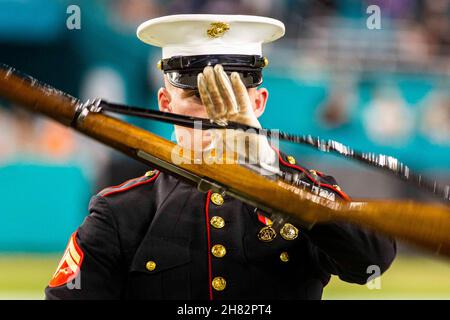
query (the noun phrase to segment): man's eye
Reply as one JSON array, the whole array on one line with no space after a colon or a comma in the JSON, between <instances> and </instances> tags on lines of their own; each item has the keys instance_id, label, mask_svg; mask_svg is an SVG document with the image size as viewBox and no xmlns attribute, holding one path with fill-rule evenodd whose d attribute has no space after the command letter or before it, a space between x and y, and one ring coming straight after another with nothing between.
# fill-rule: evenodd
<instances>
[{"instance_id":1,"label":"man's eye","mask_svg":"<svg viewBox=\"0 0 450 320\"><path fill-rule=\"evenodd\" d=\"M182 97L185 98L201 99L200 94L198 90L185 90L187 91L183 92Z\"/></svg>"},{"instance_id":2,"label":"man's eye","mask_svg":"<svg viewBox=\"0 0 450 320\"><path fill-rule=\"evenodd\" d=\"M195 99L201 99L201 98L200 94L198 90L194 90L196 91L192 91L189 95L191 97Z\"/></svg>"}]
</instances>

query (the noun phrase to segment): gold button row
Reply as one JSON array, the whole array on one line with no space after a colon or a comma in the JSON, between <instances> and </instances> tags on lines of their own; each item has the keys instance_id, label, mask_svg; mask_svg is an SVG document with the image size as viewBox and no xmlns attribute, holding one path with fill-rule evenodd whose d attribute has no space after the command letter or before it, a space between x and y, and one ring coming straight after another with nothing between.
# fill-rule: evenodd
<instances>
[{"instance_id":1,"label":"gold button row","mask_svg":"<svg viewBox=\"0 0 450 320\"><path fill-rule=\"evenodd\" d=\"M221 258L225 256L227 252L225 247L221 244L217 244L211 247L211 251L212 255L217 258ZM223 291L226 287L226 281L223 277L217 276L212 281L212 287L217 291ZM210 223L214 228L219 229L223 228L225 226L225 222L223 218L218 216L214 216L210 219ZM224 202L224 199L222 195L218 193L211 193L211 202L218 206L222 206Z\"/></svg>"}]
</instances>

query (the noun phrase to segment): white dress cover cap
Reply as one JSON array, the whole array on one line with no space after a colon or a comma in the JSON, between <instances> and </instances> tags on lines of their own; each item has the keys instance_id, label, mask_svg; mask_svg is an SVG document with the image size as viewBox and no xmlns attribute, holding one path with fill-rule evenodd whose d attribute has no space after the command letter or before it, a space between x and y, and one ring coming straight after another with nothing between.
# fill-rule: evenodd
<instances>
[{"instance_id":1,"label":"white dress cover cap","mask_svg":"<svg viewBox=\"0 0 450 320\"><path fill-rule=\"evenodd\" d=\"M262 44L276 40L284 35L285 31L284 24L278 20L266 17L243 15L221 15L199 14L186 14L165 16L149 20L141 24L137 30L137 37L146 44L162 47L162 58L166 59L175 56L188 56L214 54L262 55Z\"/></svg>"}]
</instances>

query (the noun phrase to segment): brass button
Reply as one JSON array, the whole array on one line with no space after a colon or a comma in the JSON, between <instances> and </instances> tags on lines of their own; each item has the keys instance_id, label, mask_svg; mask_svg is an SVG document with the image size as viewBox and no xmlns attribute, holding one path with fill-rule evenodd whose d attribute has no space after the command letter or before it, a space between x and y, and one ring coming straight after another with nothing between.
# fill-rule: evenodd
<instances>
[{"instance_id":1,"label":"brass button","mask_svg":"<svg viewBox=\"0 0 450 320\"><path fill-rule=\"evenodd\" d=\"M222 277L215 277L212 281L212 285L215 290L218 291L223 291L226 287L226 280Z\"/></svg>"},{"instance_id":2,"label":"brass button","mask_svg":"<svg viewBox=\"0 0 450 320\"><path fill-rule=\"evenodd\" d=\"M264 66L264 67L268 66L269 62L268 58L266 57L263 58Z\"/></svg>"},{"instance_id":3,"label":"brass button","mask_svg":"<svg viewBox=\"0 0 450 320\"><path fill-rule=\"evenodd\" d=\"M217 244L212 247L211 251L214 256L218 258L222 258L226 253L226 249L223 245Z\"/></svg>"},{"instance_id":4,"label":"brass button","mask_svg":"<svg viewBox=\"0 0 450 320\"><path fill-rule=\"evenodd\" d=\"M296 162L295 158L292 156L288 156L287 159L290 164L295 164Z\"/></svg>"},{"instance_id":5,"label":"brass button","mask_svg":"<svg viewBox=\"0 0 450 320\"><path fill-rule=\"evenodd\" d=\"M148 261L146 264L146 269L149 271L154 271L156 268L156 263L153 261Z\"/></svg>"},{"instance_id":6,"label":"brass button","mask_svg":"<svg viewBox=\"0 0 450 320\"><path fill-rule=\"evenodd\" d=\"M210 220L210 224L215 228L219 229L224 227L225 223L224 219L218 216L213 216Z\"/></svg>"},{"instance_id":7,"label":"brass button","mask_svg":"<svg viewBox=\"0 0 450 320\"><path fill-rule=\"evenodd\" d=\"M336 189L336 190L341 191L341 190L340 186L339 186L335 184L335 185L332 186Z\"/></svg>"},{"instance_id":8,"label":"brass button","mask_svg":"<svg viewBox=\"0 0 450 320\"><path fill-rule=\"evenodd\" d=\"M211 196L211 200L215 205L220 206L224 203L224 200L221 194L217 193L213 193Z\"/></svg>"},{"instance_id":9,"label":"brass button","mask_svg":"<svg viewBox=\"0 0 450 320\"><path fill-rule=\"evenodd\" d=\"M289 254L286 252L282 252L280 255L280 260L283 262L288 262L290 258L289 259Z\"/></svg>"},{"instance_id":10,"label":"brass button","mask_svg":"<svg viewBox=\"0 0 450 320\"><path fill-rule=\"evenodd\" d=\"M293 240L297 238L299 232L297 228L291 224L286 222L280 231L281 236L286 240Z\"/></svg>"},{"instance_id":11,"label":"brass button","mask_svg":"<svg viewBox=\"0 0 450 320\"><path fill-rule=\"evenodd\" d=\"M145 174L146 177L149 177L154 175L155 173L155 171L153 170L149 171L148 170Z\"/></svg>"},{"instance_id":12,"label":"brass button","mask_svg":"<svg viewBox=\"0 0 450 320\"><path fill-rule=\"evenodd\" d=\"M276 236L276 232L273 228L269 226L264 226L258 233L258 238L260 241L267 242L271 242Z\"/></svg>"}]
</instances>

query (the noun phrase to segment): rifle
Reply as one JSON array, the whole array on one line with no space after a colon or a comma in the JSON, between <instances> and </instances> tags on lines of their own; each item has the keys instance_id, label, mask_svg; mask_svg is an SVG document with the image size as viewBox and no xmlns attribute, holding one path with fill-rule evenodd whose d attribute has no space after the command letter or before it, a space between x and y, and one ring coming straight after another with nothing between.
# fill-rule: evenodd
<instances>
[{"instance_id":1,"label":"rifle","mask_svg":"<svg viewBox=\"0 0 450 320\"><path fill-rule=\"evenodd\" d=\"M450 257L450 209L444 205L395 200L389 201L332 201L278 178L270 178L259 174L249 168L237 163L196 163L190 160L195 156L190 152L183 152L186 161L176 164L172 161L172 153L176 145L172 142L152 133L98 111L98 103L83 103L79 100L52 87L39 82L31 77L22 75L12 68L4 66L0 68L0 96L32 111L43 114L66 126L70 126L82 133L144 163L177 177L195 186L202 192L213 191L227 194L244 202L272 213L281 222L283 216L290 217L310 227L317 223L338 222L347 222L382 233L391 237L401 239L438 254Z\"/></svg>"}]
</instances>

